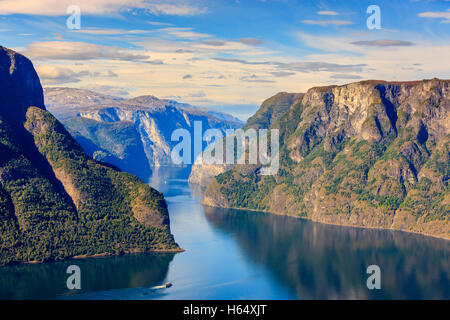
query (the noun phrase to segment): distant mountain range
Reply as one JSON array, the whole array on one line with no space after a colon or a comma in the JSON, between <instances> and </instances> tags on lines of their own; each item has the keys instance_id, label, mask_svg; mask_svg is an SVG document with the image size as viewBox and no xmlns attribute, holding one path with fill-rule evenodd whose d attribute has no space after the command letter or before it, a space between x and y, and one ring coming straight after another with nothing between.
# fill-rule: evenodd
<instances>
[{"instance_id":1,"label":"distant mountain range","mask_svg":"<svg viewBox=\"0 0 450 320\"><path fill-rule=\"evenodd\" d=\"M162 100L150 95L127 99L103 95L87 90L68 88L46 88L44 91L46 107L61 121L89 155L98 160L112 164L128 172L133 173L143 178L148 176L152 166L172 165L170 154L172 149L177 142L171 142L171 133L178 128L186 128L193 136L193 129L194 121L201 121L203 129L216 128L223 132L227 129L242 127L243 123L238 119L228 114L177 102L172 100Z\"/></svg>"},{"instance_id":2,"label":"distant mountain range","mask_svg":"<svg viewBox=\"0 0 450 320\"><path fill-rule=\"evenodd\" d=\"M420 233L450 239L450 95L449 80L433 79L429 80L406 82L364 81L345 85L310 88L305 94L281 93L265 101L258 112L248 120L244 128L263 128L278 129L280 133L280 168L277 174L272 176L261 176L259 165L194 165L189 181L207 184L203 203L211 206L250 209L302 217L324 223L364 227L394 229Z\"/></svg>"},{"instance_id":3,"label":"distant mountain range","mask_svg":"<svg viewBox=\"0 0 450 320\"><path fill-rule=\"evenodd\" d=\"M118 254L130 252L159 251L180 251L170 232L170 223L166 203L162 194L132 175L118 170L111 166L88 157L76 141L53 115L46 111L41 83L31 61L16 52L0 46L0 265L11 263L61 260L78 256L87 256L99 254Z\"/></svg>"}]
</instances>

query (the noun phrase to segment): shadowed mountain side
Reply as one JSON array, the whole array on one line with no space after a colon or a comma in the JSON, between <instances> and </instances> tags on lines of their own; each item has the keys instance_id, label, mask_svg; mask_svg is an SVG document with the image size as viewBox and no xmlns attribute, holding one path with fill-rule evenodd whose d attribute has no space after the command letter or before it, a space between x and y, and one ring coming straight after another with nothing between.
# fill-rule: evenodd
<instances>
[{"instance_id":1,"label":"shadowed mountain side","mask_svg":"<svg viewBox=\"0 0 450 320\"><path fill-rule=\"evenodd\" d=\"M164 196L131 174L123 173L109 165L104 165L88 157L80 146L59 121L44 109L41 85L31 62L23 56L0 46L0 241L0 264L41 261L61 260L76 256L85 256L99 254L117 254L148 251L175 251L180 250L170 233L169 217Z\"/></svg>"},{"instance_id":2,"label":"shadowed mountain side","mask_svg":"<svg viewBox=\"0 0 450 320\"><path fill-rule=\"evenodd\" d=\"M132 122L128 121L123 121L112 123L106 123L80 117L76 117L63 121L63 123L67 129L82 147L85 152L96 160L111 164L119 168L123 171L128 172L137 176L144 180L148 178L152 172L143 147L141 139Z\"/></svg>"}]
</instances>

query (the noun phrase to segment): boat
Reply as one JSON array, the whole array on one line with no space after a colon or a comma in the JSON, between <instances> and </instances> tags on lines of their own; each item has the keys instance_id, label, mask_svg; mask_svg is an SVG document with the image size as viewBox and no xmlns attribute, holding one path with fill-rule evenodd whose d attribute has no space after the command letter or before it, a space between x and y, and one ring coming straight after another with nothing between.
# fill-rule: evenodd
<instances>
[{"instance_id":1,"label":"boat","mask_svg":"<svg viewBox=\"0 0 450 320\"><path fill-rule=\"evenodd\" d=\"M170 282L166 282L168 283L165 283L162 285L152 287L151 289L156 290L167 288L169 288L173 286L174 285Z\"/></svg>"}]
</instances>

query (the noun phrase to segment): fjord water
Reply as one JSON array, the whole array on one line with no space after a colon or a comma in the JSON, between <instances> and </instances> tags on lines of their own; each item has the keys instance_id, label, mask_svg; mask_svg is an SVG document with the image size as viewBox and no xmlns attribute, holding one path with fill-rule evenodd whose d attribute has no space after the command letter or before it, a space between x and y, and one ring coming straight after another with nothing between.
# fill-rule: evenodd
<instances>
[{"instance_id":1,"label":"fjord water","mask_svg":"<svg viewBox=\"0 0 450 320\"><path fill-rule=\"evenodd\" d=\"M187 183L188 169L172 169L156 169L149 183L163 192L168 203L171 221L171 230L180 246L187 251L176 254L144 254L68 261L44 264L11 266L0 268L0 299L43 299L47 298L78 299L450 299L450 242L423 236L395 231L353 228L325 225L295 218L248 211L203 207L199 202L200 191ZM73 263L81 267L82 290L72 291L66 289L67 267ZM367 290L367 266L376 264L381 267L381 290ZM159 290L151 289L166 282L173 282L173 287Z\"/></svg>"}]
</instances>

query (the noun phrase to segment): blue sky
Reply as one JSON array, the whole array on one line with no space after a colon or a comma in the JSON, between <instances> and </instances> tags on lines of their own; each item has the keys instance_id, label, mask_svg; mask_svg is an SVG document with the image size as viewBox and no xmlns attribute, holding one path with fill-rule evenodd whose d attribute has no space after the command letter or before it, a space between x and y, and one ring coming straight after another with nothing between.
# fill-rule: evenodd
<instances>
[{"instance_id":1,"label":"blue sky","mask_svg":"<svg viewBox=\"0 0 450 320\"><path fill-rule=\"evenodd\" d=\"M211 0L78 0L0 0L0 44L23 53L32 59L45 86L61 86L85 88L112 95L133 96L148 94L203 106L209 106L228 111L245 118L266 98L280 91L303 92L312 86L347 83L364 79L411 80L436 77L450 78L450 1L443 0L429 1L408 0L370 1L351 0L347 1L241 0L237 1ZM81 12L81 30L70 30L65 26L68 15L66 10L69 5L79 5ZM378 5L381 11L381 29L369 30L366 25L368 5Z\"/></svg>"}]
</instances>

